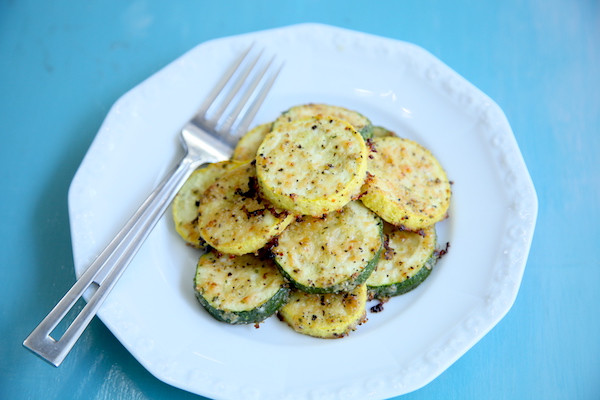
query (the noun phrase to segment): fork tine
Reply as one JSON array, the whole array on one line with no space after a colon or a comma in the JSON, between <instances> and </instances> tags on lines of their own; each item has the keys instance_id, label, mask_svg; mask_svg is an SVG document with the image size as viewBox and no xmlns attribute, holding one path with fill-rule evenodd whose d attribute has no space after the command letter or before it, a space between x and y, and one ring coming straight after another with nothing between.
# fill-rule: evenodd
<instances>
[{"instance_id":1,"label":"fork tine","mask_svg":"<svg viewBox=\"0 0 600 400\"><path fill-rule=\"evenodd\" d=\"M261 106L274 83L283 65L282 64L272 72L275 55L268 62L264 62L257 68L263 53L263 49L252 52L254 45L253 43L233 64L211 91L197 111L192 120L199 126L207 132L221 136L221 139L233 146L238 138L238 133L246 131ZM227 117L223 117L227 110ZM252 99L250 105L246 104Z\"/></svg>"},{"instance_id":2,"label":"fork tine","mask_svg":"<svg viewBox=\"0 0 600 400\"><path fill-rule=\"evenodd\" d=\"M236 129L236 133L242 133L246 131L260 108L274 83L283 67L283 62L276 70L272 72L268 79L264 84L246 111L239 123Z\"/></svg>"},{"instance_id":3,"label":"fork tine","mask_svg":"<svg viewBox=\"0 0 600 400\"><path fill-rule=\"evenodd\" d=\"M220 105L212 114L211 118L208 119L208 122L216 125L223 115L224 111L229 107L233 99L238 93L244 84L247 82L248 78L256 65L262 54L262 50L252 59L251 59L242 71L240 71L238 76L234 83L220 103Z\"/></svg>"},{"instance_id":4,"label":"fork tine","mask_svg":"<svg viewBox=\"0 0 600 400\"><path fill-rule=\"evenodd\" d=\"M205 127L210 130L214 131L217 124L232 101L235 96L244 84L260 58L262 54L262 50L243 65L243 61L247 58L248 50L235 70L231 74L227 74L219 83L217 86L220 90L214 98L211 103L205 102L206 106L199 111L196 115L201 117ZM222 99L216 101L226 87L235 76L234 82ZM209 109L216 107L213 111ZM218 107L214 102L219 103Z\"/></svg>"},{"instance_id":5,"label":"fork tine","mask_svg":"<svg viewBox=\"0 0 600 400\"><path fill-rule=\"evenodd\" d=\"M242 63L246 58L252 49L254 45L252 44L246 50L229 68L205 98L203 102L197 110L194 118L203 119L210 106L212 105L218 96L224 88L234 75Z\"/></svg>"},{"instance_id":6,"label":"fork tine","mask_svg":"<svg viewBox=\"0 0 600 400\"><path fill-rule=\"evenodd\" d=\"M259 84L262 82L265 75L273 63L275 57L273 56L269 62L265 63L259 71L255 73L251 83L240 96L235 107L228 114L228 115L218 129L223 132L230 132L232 127L246 104L255 91ZM237 131L241 130L240 129L239 125L236 130ZM230 133L235 136L235 131Z\"/></svg>"}]
</instances>

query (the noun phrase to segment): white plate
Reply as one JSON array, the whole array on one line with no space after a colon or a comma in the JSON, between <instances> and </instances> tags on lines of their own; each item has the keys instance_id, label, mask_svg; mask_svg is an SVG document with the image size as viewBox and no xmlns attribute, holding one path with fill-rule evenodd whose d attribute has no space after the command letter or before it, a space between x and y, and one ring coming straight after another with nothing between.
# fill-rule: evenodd
<instances>
[{"instance_id":1,"label":"white plate","mask_svg":"<svg viewBox=\"0 0 600 400\"><path fill-rule=\"evenodd\" d=\"M526 263L537 214L537 198L527 170L507 120L497 104L425 50L408 43L322 25L304 24L209 41L196 47L121 97L110 111L74 179L68 195L76 273L79 277L169 168L182 156L177 132L235 56L253 41L285 60L285 68L254 123L268 122L291 106L308 102L325 102L358 110L374 121L428 147L440 160L454 184L450 218L440 225L441 243L450 242L450 250L423 286L386 304L384 312L368 315L369 321L348 337L338 340L321 340L297 334L274 317L257 328L219 323L205 313L193 296L192 281L198 252L184 245L175 232L169 213L163 217L100 311L98 316L140 363L160 380L188 391L216 399L383 399L416 390L434 379L477 342L505 315L514 302Z\"/></svg>"}]
</instances>

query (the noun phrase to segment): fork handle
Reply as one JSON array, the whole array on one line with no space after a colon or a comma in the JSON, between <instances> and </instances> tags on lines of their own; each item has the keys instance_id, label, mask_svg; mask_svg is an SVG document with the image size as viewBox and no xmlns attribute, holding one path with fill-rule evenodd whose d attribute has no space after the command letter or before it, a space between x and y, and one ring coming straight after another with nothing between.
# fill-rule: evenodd
<instances>
[{"instance_id":1,"label":"fork handle","mask_svg":"<svg viewBox=\"0 0 600 400\"><path fill-rule=\"evenodd\" d=\"M209 155L191 154L187 152L183 158L147 198L116 236L81 276L73 286L51 311L23 342L24 346L56 367L60 365L95 315L103 302L160 218L164 213L180 188L195 169L204 163L218 161ZM50 336L52 332L71 310L86 291L95 289L94 293L58 341Z\"/></svg>"}]
</instances>

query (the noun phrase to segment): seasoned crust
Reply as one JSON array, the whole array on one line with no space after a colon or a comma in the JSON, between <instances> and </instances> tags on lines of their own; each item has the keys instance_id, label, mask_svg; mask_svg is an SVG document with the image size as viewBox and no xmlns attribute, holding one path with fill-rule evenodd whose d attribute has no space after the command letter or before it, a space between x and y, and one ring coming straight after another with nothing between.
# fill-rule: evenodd
<instances>
[{"instance_id":1,"label":"seasoned crust","mask_svg":"<svg viewBox=\"0 0 600 400\"><path fill-rule=\"evenodd\" d=\"M371 137L373 128L370 120L363 115L355 111L342 107L319 103L309 103L292 107L288 110L282 113L280 117L276 119L273 125L274 130L281 124L318 115L329 116L344 120L349 123L366 139Z\"/></svg>"},{"instance_id":2,"label":"seasoned crust","mask_svg":"<svg viewBox=\"0 0 600 400\"><path fill-rule=\"evenodd\" d=\"M384 223L384 234L386 238L385 252L379 260L376 269L366 281L370 297L374 298L383 299L403 294L415 288L423 282L429 275L438 258L435 251L437 242L435 224L418 232L406 231L386 223Z\"/></svg>"},{"instance_id":3,"label":"seasoned crust","mask_svg":"<svg viewBox=\"0 0 600 400\"><path fill-rule=\"evenodd\" d=\"M251 254L236 256L221 254L212 251L202 255L198 262L194 279L194 287L196 296L205 309L218 320L233 324L244 324L260 322L276 312L288 300L289 290L282 276L272 261L268 259L262 259Z\"/></svg>"},{"instance_id":4,"label":"seasoned crust","mask_svg":"<svg viewBox=\"0 0 600 400\"><path fill-rule=\"evenodd\" d=\"M383 245L382 220L358 201L352 201L339 211L329 213L322 218L306 217L294 222L279 236L277 246L272 249L276 261L285 276L299 289L312 293L327 293L347 291L364 282L371 274L377 263Z\"/></svg>"},{"instance_id":5,"label":"seasoned crust","mask_svg":"<svg viewBox=\"0 0 600 400\"><path fill-rule=\"evenodd\" d=\"M275 205L296 214L318 216L340 209L359 194L366 175L367 159L367 149L364 141L358 132L347 122L331 117L317 116L281 124L266 136L259 148L256 159L257 175L262 195Z\"/></svg>"},{"instance_id":6,"label":"seasoned crust","mask_svg":"<svg viewBox=\"0 0 600 400\"><path fill-rule=\"evenodd\" d=\"M205 190L211 185L223 174L227 171L241 164L235 161L229 160L210 164L205 167L195 170L184 184L175 197L173 201L172 212L176 230L185 241L192 246L198 248L202 247L202 241L198 232L197 226L198 214L198 207Z\"/></svg>"},{"instance_id":7,"label":"seasoned crust","mask_svg":"<svg viewBox=\"0 0 600 400\"><path fill-rule=\"evenodd\" d=\"M368 166L369 177L363 188L362 202L386 221L396 226L415 231L425 228L438 222L445 218L450 203L451 191L450 184L445 172L436 158L425 148L417 143L407 139L396 137L381 137L370 139L370 146L372 151L369 157Z\"/></svg>"},{"instance_id":8,"label":"seasoned crust","mask_svg":"<svg viewBox=\"0 0 600 400\"><path fill-rule=\"evenodd\" d=\"M341 338L347 335L359 325L366 321L366 311L367 291L366 284L361 284L350 292L346 292L327 294L311 294L298 290L293 290L288 303L281 308L278 313L279 318L285 322L293 329L299 333L315 337L328 339Z\"/></svg>"},{"instance_id":9,"label":"seasoned crust","mask_svg":"<svg viewBox=\"0 0 600 400\"><path fill-rule=\"evenodd\" d=\"M239 255L256 252L263 247L275 236L282 232L289 223L294 219L293 215L286 211L277 209L267 201L258 196L256 181L256 170L253 162L248 161L222 175L217 181L206 190L199 206L198 228L200 235L209 245L222 252L230 254Z\"/></svg>"}]
</instances>

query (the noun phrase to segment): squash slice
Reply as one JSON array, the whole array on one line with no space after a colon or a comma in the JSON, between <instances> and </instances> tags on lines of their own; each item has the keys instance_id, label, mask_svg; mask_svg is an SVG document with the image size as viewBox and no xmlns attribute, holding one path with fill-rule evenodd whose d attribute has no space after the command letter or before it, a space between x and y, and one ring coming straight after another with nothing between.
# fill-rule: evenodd
<instances>
[{"instance_id":1,"label":"squash slice","mask_svg":"<svg viewBox=\"0 0 600 400\"><path fill-rule=\"evenodd\" d=\"M339 211L329 213L324 218L304 217L299 221L293 222L279 237L276 245L271 250L283 274L297 288L310 293L331 293L351 290L369 277L377 264L383 245L382 220L358 201L353 201Z\"/></svg>"},{"instance_id":2,"label":"squash slice","mask_svg":"<svg viewBox=\"0 0 600 400\"><path fill-rule=\"evenodd\" d=\"M238 142L233 152L232 159L241 161L252 160L255 158L257 151L264 138L271 130L273 122L260 125L252 129L242 136Z\"/></svg>"},{"instance_id":3,"label":"squash slice","mask_svg":"<svg viewBox=\"0 0 600 400\"><path fill-rule=\"evenodd\" d=\"M194 280L195 295L204 308L217 320L233 324L247 324L260 322L272 315L288 300L289 290L282 276L272 261L268 259L262 259L251 254L236 257L211 251L204 254L199 259Z\"/></svg>"},{"instance_id":4,"label":"squash slice","mask_svg":"<svg viewBox=\"0 0 600 400\"><path fill-rule=\"evenodd\" d=\"M295 332L319 338L341 338L347 335L360 324L366 322L367 287L363 283L350 292L345 292L329 294L311 294L298 290L293 290L288 303L281 308L278 313L279 318L290 326Z\"/></svg>"},{"instance_id":5,"label":"squash slice","mask_svg":"<svg viewBox=\"0 0 600 400\"><path fill-rule=\"evenodd\" d=\"M370 140L372 150L370 155L368 165L369 176L363 189L364 194L361 198L362 202L386 221L403 229L416 231L427 227L446 218L447 211L449 207L451 194L450 184L445 172L438 161L427 149L413 141L397 137L381 137Z\"/></svg>"},{"instance_id":6,"label":"squash slice","mask_svg":"<svg viewBox=\"0 0 600 400\"><path fill-rule=\"evenodd\" d=\"M172 209L173 218L175 225L175 229L185 242L194 247L198 248L202 247L203 242L199 235L197 227L198 213L198 206L205 190L211 185L225 172L239 165L241 163L231 160L209 164L205 167L195 170L190 176L181 188L173 200Z\"/></svg>"},{"instance_id":7,"label":"squash slice","mask_svg":"<svg viewBox=\"0 0 600 400\"><path fill-rule=\"evenodd\" d=\"M358 195L365 180L368 154L365 142L358 132L347 122L331 117L318 116L280 124L266 136L259 148L256 160L257 176L262 195L276 206L299 215L319 216L340 209Z\"/></svg>"},{"instance_id":8,"label":"squash slice","mask_svg":"<svg viewBox=\"0 0 600 400\"><path fill-rule=\"evenodd\" d=\"M273 129L275 129L281 124L318 115L329 116L344 120L349 123L366 139L371 137L373 128L370 120L358 112L341 107L324 104L309 103L301 105L295 106L284 112L274 123Z\"/></svg>"},{"instance_id":9,"label":"squash slice","mask_svg":"<svg viewBox=\"0 0 600 400\"><path fill-rule=\"evenodd\" d=\"M380 258L375 270L366 281L370 298L385 299L406 293L416 288L429 276L438 258L436 250L436 237L435 226L431 226L418 233L403 230L386 223L384 223L384 232L386 243L385 250Z\"/></svg>"},{"instance_id":10,"label":"squash slice","mask_svg":"<svg viewBox=\"0 0 600 400\"><path fill-rule=\"evenodd\" d=\"M239 255L256 252L265 246L272 238L281 233L295 217L285 210L278 210L267 201L259 197L256 182L256 170L253 162L248 161L222 175L217 181L206 190L199 206L198 229L201 237L212 247L222 252L235 255Z\"/></svg>"}]
</instances>

